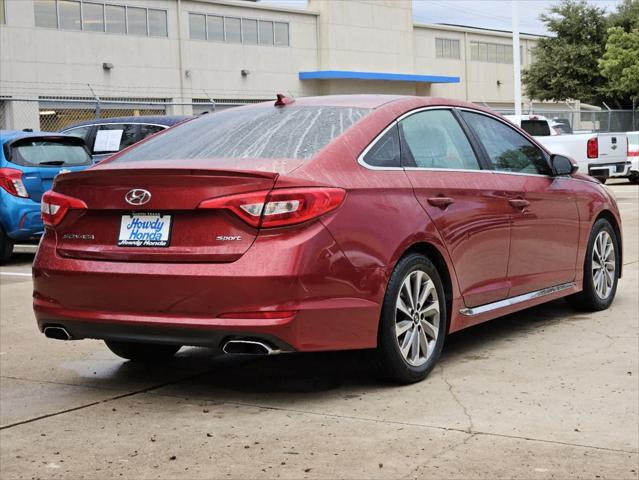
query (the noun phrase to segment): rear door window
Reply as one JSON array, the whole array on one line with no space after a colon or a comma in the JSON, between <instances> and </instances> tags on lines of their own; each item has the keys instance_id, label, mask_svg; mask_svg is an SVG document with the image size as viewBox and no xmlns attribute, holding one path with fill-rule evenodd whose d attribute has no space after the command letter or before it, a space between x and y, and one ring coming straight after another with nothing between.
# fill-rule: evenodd
<instances>
[{"instance_id":1,"label":"rear door window","mask_svg":"<svg viewBox=\"0 0 639 480\"><path fill-rule=\"evenodd\" d=\"M514 129L501 122L486 115L467 111L463 111L462 116L473 130L483 145L495 170L504 172L548 175L552 173L542 150Z\"/></svg>"},{"instance_id":2,"label":"rear door window","mask_svg":"<svg viewBox=\"0 0 639 480\"><path fill-rule=\"evenodd\" d=\"M449 169L479 170L480 166L477 158L466 135L459 123L450 110L429 110L416 113L405 118L400 123L405 148L402 149L403 165L407 167Z\"/></svg>"},{"instance_id":3,"label":"rear door window","mask_svg":"<svg viewBox=\"0 0 639 480\"><path fill-rule=\"evenodd\" d=\"M550 136L551 134L549 125L547 121L539 120L522 120L521 124L521 128L525 131L532 136Z\"/></svg>"},{"instance_id":4,"label":"rear door window","mask_svg":"<svg viewBox=\"0 0 639 480\"><path fill-rule=\"evenodd\" d=\"M157 125L141 124L140 123L139 129L140 127L139 136L139 140L141 140L145 138L158 132L166 129L166 127Z\"/></svg>"},{"instance_id":5,"label":"rear door window","mask_svg":"<svg viewBox=\"0 0 639 480\"><path fill-rule=\"evenodd\" d=\"M37 138L31 139L27 138L14 143L11 148L10 162L23 166L30 167L46 167L77 166L88 165L92 164L91 157L84 146L77 140L71 142L63 140L50 140Z\"/></svg>"},{"instance_id":6,"label":"rear door window","mask_svg":"<svg viewBox=\"0 0 639 480\"><path fill-rule=\"evenodd\" d=\"M400 141L398 128L395 124L381 138L380 137L364 156L364 161L367 165L377 167L401 167L400 150Z\"/></svg>"},{"instance_id":7,"label":"rear door window","mask_svg":"<svg viewBox=\"0 0 639 480\"><path fill-rule=\"evenodd\" d=\"M106 124L97 126L94 143L93 150L95 154L116 152L133 144L138 141L138 124Z\"/></svg>"},{"instance_id":8,"label":"rear door window","mask_svg":"<svg viewBox=\"0 0 639 480\"><path fill-rule=\"evenodd\" d=\"M83 126L79 127L73 128L72 129L64 131L65 135L70 135L84 140L87 141L91 133L92 126Z\"/></svg>"}]
</instances>

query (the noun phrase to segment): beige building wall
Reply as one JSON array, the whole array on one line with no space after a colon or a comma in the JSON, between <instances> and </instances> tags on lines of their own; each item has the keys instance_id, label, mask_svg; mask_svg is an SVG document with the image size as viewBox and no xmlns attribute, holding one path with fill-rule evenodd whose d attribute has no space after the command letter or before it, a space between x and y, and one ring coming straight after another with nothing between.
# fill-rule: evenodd
<instances>
[{"instance_id":1,"label":"beige building wall","mask_svg":"<svg viewBox=\"0 0 639 480\"><path fill-rule=\"evenodd\" d=\"M382 93L443 96L502 106L513 105L512 64L480 62L471 59L470 49L473 41L511 45L511 34L464 27L414 24L412 17L412 0L309 0L307 9L296 9L239 0L106 0L106 3L164 9L168 12L168 36L164 38L64 30L35 26L33 0L11 0L6 3L6 24L0 26L0 95L17 99L47 97L93 98L93 92L102 98L159 99L188 103L195 99L222 99L245 101L272 98L276 92L299 96L346 93ZM190 39L189 13L206 14L285 22L289 24L290 46L249 45ZM299 80L298 72L338 70L460 77L460 82L450 84L352 80ZM460 59L438 58L436 50L436 38L457 39L460 43ZM522 35L523 67L530 65L530 50L539 37ZM113 64L112 70L103 70L103 63Z\"/></svg>"}]
</instances>

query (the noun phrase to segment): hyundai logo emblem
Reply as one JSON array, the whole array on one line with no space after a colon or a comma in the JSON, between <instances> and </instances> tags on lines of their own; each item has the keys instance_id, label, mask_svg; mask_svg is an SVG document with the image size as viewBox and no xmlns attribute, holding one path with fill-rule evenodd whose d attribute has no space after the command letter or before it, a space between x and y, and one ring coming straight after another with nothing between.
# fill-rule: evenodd
<instances>
[{"instance_id":1,"label":"hyundai logo emblem","mask_svg":"<svg viewBox=\"0 0 639 480\"><path fill-rule=\"evenodd\" d=\"M145 204L149 202L151 198L151 194L149 191L142 189L131 189L125 196L126 202L132 205L141 205Z\"/></svg>"}]
</instances>

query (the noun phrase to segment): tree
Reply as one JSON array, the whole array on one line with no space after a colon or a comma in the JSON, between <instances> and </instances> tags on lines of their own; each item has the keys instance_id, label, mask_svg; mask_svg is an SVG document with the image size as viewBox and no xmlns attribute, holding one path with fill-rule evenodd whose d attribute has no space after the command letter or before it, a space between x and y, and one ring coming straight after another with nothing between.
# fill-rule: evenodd
<instances>
[{"instance_id":1,"label":"tree","mask_svg":"<svg viewBox=\"0 0 639 480\"><path fill-rule=\"evenodd\" d=\"M626 32L630 32L635 29L639 29L639 0L624 0L618 7L616 12L611 14L609 18L610 27L622 27Z\"/></svg>"},{"instance_id":2,"label":"tree","mask_svg":"<svg viewBox=\"0 0 639 480\"><path fill-rule=\"evenodd\" d=\"M541 19L555 36L540 39L534 51L536 60L532 67L521 73L527 96L538 100L563 101L570 99L577 99L588 102L596 102L606 81L599 71L598 59L604 54L606 38L607 19L603 8L588 5L584 0L565 0L560 4L551 7L548 14L542 14Z\"/></svg>"},{"instance_id":3,"label":"tree","mask_svg":"<svg viewBox=\"0 0 639 480\"><path fill-rule=\"evenodd\" d=\"M620 108L629 107L639 101L639 27L630 32L625 32L622 27L613 27L608 30L608 37L604 55L599 61L600 73L608 80L601 90L604 95L614 100Z\"/></svg>"}]
</instances>

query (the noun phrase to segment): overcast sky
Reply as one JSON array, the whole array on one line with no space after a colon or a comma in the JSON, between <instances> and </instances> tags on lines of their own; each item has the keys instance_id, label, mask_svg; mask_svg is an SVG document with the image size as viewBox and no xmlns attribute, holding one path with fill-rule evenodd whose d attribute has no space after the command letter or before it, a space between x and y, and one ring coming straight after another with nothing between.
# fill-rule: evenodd
<instances>
[{"instance_id":1,"label":"overcast sky","mask_svg":"<svg viewBox=\"0 0 639 480\"><path fill-rule=\"evenodd\" d=\"M421 23L446 23L504 30L511 30L511 24L512 4L511 0L413 0L414 21ZM544 26L539 20L539 15L560 0L519 0L520 32L542 34L546 33ZM307 4L307 0L262 0L263 3L269 3L285 5L298 8L304 8ZM616 6L622 0L589 0L589 3L597 5L610 11L614 11Z\"/></svg>"}]
</instances>

